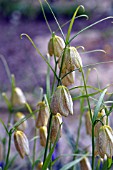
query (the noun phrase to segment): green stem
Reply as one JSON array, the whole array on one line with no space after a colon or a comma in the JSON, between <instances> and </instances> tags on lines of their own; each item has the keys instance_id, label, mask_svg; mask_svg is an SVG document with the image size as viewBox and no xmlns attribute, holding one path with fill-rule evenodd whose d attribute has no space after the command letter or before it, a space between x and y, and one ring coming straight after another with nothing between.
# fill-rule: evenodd
<instances>
[{"instance_id":1,"label":"green stem","mask_svg":"<svg viewBox=\"0 0 113 170\"><path fill-rule=\"evenodd\" d=\"M11 84L11 73L8 65L6 61L4 56L0 54L0 58L5 68L5 70Z\"/></svg>"},{"instance_id":2,"label":"green stem","mask_svg":"<svg viewBox=\"0 0 113 170\"><path fill-rule=\"evenodd\" d=\"M6 163L4 169L5 170L9 169L8 168L9 158L11 145L11 140L12 134L10 130L9 135L9 137L8 148L6 160Z\"/></svg>"},{"instance_id":3,"label":"green stem","mask_svg":"<svg viewBox=\"0 0 113 170\"><path fill-rule=\"evenodd\" d=\"M64 59L65 55L65 51L67 46L66 44L65 46L62 57L60 70L59 73L58 85L61 84L61 76L63 64Z\"/></svg>"},{"instance_id":4,"label":"green stem","mask_svg":"<svg viewBox=\"0 0 113 170\"><path fill-rule=\"evenodd\" d=\"M89 106L90 116L91 122L93 121L92 116L91 110L90 103L88 95L86 82L85 79L83 70L81 68L82 74L84 85L85 90L87 98L88 108ZM95 148L94 143L94 127L93 122L92 125L92 170L94 170L94 158L95 160L94 153L94 146Z\"/></svg>"},{"instance_id":5,"label":"green stem","mask_svg":"<svg viewBox=\"0 0 113 170\"><path fill-rule=\"evenodd\" d=\"M47 154L49 143L50 136L51 130L52 120L52 116L53 116L51 112L49 122L48 133L46 145L45 150L44 157L43 164L43 166L46 159L47 155Z\"/></svg>"},{"instance_id":6,"label":"green stem","mask_svg":"<svg viewBox=\"0 0 113 170\"><path fill-rule=\"evenodd\" d=\"M48 28L50 32L51 34L52 32L52 31L48 21L46 17L46 15L42 4L41 0L39 0L39 1L43 14L45 20Z\"/></svg>"},{"instance_id":7,"label":"green stem","mask_svg":"<svg viewBox=\"0 0 113 170\"><path fill-rule=\"evenodd\" d=\"M5 158L6 154L5 156L6 152L6 148L7 138L7 134L6 132L4 139L5 139L4 148L4 160ZM9 125L11 121L12 117L12 112L10 112L8 116L7 127L8 130L9 126Z\"/></svg>"},{"instance_id":8,"label":"green stem","mask_svg":"<svg viewBox=\"0 0 113 170\"><path fill-rule=\"evenodd\" d=\"M79 125L77 133L77 138L75 146L75 151L74 153L75 155L78 150L78 146L80 137L80 133L82 122L82 118L84 111L83 107L84 109L84 99L81 99L81 106L80 107L81 109L79 121ZM73 158L74 161L76 158L76 154ZM72 170L74 170L74 167L76 166L73 166Z\"/></svg>"},{"instance_id":9,"label":"green stem","mask_svg":"<svg viewBox=\"0 0 113 170\"><path fill-rule=\"evenodd\" d=\"M33 167L32 165L32 170L34 170L35 165L34 167L34 165L36 156L36 143L37 139L36 138L34 139L33 152L33 159L32 163ZM34 132L34 136L35 138L37 134L37 129L35 128Z\"/></svg>"},{"instance_id":10,"label":"green stem","mask_svg":"<svg viewBox=\"0 0 113 170\"><path fill-rule=\"evenodd\" d=\"M95 160L94 153L95 146L94 141L94 125L92 123L92 170L94 170L94 164Z\"/></svg>"},{"instance_id":11,"label":"green stem","mask_svg":"<svg viewBox=\"0 0 113 170\"><path fill-rule=\"evenodd\" d=\"M90 118L92 122L92 116L90 103L88 95L87 87L85 79L84 73L81 67L83 81L84 85L85 93L86 93L86 97L89 109L90 113Z\"/></svg>"},{"instance_id":12,"label":"green stem","mask_svg":"<svg viewBox=\"0 0 113 170\"><path fill-rule=\"evenodd\" d=\"M54 92L54 87L56 79L56 76L54 75L52 86L52 96ZM57 63L55 59L55 73L57 70ZM55 58L56 58L56 57L55 56Z\"/></svg>"},{"instance_id":13,"label":"green stem","mask_svg":"<svg viewBox=\"0 0 113 170\"><path fill-rule=\"evenodd\" d=\"M49 168L49 170L52 170L52 156L51 158ZM49 152L50 152L52 147L52 143L50 142Z\"/></svg>"},{"instance_id":14,"label":"green stem","mask_svg":"<svg viewBox=\"0 0 113 170\"><path fill-rule=\"evenodd\" d=\"M77 133L77 140L76 141L74 154L76 154L76 153L78 150L78 145L80 136L80 132L82 123L82 118L83 112L81 112L79 121L79 125ZM73 160L74 161L76 159L76 155L74 155ZM72 170L75 170L75 166L74 167L73 165Z\"/></svg>"},{"instance_id":15,"label":"green stem","mask_svg":"<svg viewBox=\"0 0 113 170\"><path fill-rule=\"evenodd\" d=\"M51 7L47 1L47 0L44 1L47 3L47 4L55 20L56 24L57 24L60 31L64 40L65 40L65 37L60 25Z\"/></svg>"}]
</instances>

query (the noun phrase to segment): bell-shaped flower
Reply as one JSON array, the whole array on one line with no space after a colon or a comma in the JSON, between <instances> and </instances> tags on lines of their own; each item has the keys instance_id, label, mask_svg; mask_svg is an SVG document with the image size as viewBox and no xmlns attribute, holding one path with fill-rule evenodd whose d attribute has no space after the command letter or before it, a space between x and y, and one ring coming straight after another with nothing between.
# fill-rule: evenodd
<instances>
[{"instance_id":1,"label":"bell-shaped flower","mask_svg":"<svg viewBox=\"0 0 113 170\"><path fill-rule=\"evenodd\" d=\"M45 102L40 102L37 104L37 108L39 111L38 112L38 116L36 122L36 127L39 128L42 126L47 126L48 121L49 117L49 109L47 105L46 106Z\"/></svg>"},{"instance_id":2,"label":"bell-shaped flower","mask_svg":"<svg viewBox=\"0 0 113 170\"><path fill-rule=\"evenodd\" d=\"M14 117L14 123L16 123L20 121L25 118L25 115L23 113L19 112L17 112ZM28 123L27 125L27 120L26 120L20 124L17 128L17 129L21 131L25 131L26 127L27 129Z\"/></svg>"},{"instance_id":3,"label":"bell-shaped flower","mask_svg":"<svg viewBox=\"0 0 113 170\"><path fill-rule=\"evenodd\" d=\"M61 128L62 124L61 126L62 122L62 117L58 112L57 114L53 116L52 121L51 133L50 138L51 142L54 143L56 139L58 134L59 134L58 138L61 137Z\"/></svg>"},{"instance_id":4,"label":"bell-shaped flower","mask_svg":"<svg viewBox=\"0 0 113 170\"><path fill-rule=\"evenodd\" d=\"M45 126L43 126L39 128L39 130L40 142L41 146L45 147L46 146L47 134L47 127Z\"/></svg>"},{"instance_id":5,"label":"bell-shaped flower","mask_svg":"<svg viewBox=\"0 0 113 170\"><path fill-rule=\"evenodd\" d=\"M94 127L95 129L94 130L96 131L94 133L96 137L98 135L98 132L100 128L102 126L102 123L103 123L105 126L107 121L107 116L106 116L105 110L103 109L100 112L98 112L97 119L100 119L101 120L101 122L99 121L96 124L95 127ZM101 122L103 122L101 123Z\"/></svg>"},{"instance_id":6,"label":"bell-shaped flower","mask_svg":"<svg viewBox=\"0 0 113 170\"><path fill-rule=\"evenodd\" d=\"M75 72L72 72L70 74L67 69L65 73L63 72L63 73L61 73L61 77L65 76L64 78L62 79L62 85L63 85L67 87L68 86L72 85L72 84L74 84L75 81ZM68 75L67 73L69 73ZM67 75L66 74L67 74ZM65 75L66 75L66 76Z\"/></svg>"},{"instance_id":7,"label":"bell-shaped flower","mask_svg":"<svg viewBox=\"0 0 113 170\"><path fill-rule=\"evenodd\" d=\"M29 143L27 138L25 134L21 131L17 130L14 134L14 141L16 149L21 157L22 158L24 158L25 155L29 155Z\"/></svg>"},{"instance_id":8,"label":"bell-shaped flower","mask_svg":"<svg viewBox=\"0 0 113 170\"><path fill-rule=\"evenodd\" d=\"M50 56L55 55L57 57L61 57L63 50L65 46L64 40L60 37L55 35L55 36L50 39L48 45L48 52Z\"/></svg>"},{"instance_id":9,"label":"bell-shaped flower","mask_svg":"<svg viewBox=\"0 0 113 170\"><path fill-rule=\"evenodd\" d=\"M91 166L88 158L86 157L80 161L80 169L83 170L91 170Z\"/></svg>"},{"instance_id":10,"label":"bell-shaped flower","mask_svg":"<svg viewBox=\"0 0 113 170\"><path fill-rule=\"evenodd\" d=\"M14 91L11 97L11 102L14 107L17 106L21 106L25 105L26 101L26 99L23 92L20 88L16 87L14 90Z\"/></svg>"},{"instance_id":11,"label":"bell-shaped flower","mask_svg":"<svg viewBox=\"0 0 113 170\"><path fill-rule=\"evenodd\" d=\"M50 104L51 112L56 115L58 113L59 113L63 116L68 116L70 113L72 116L73 112L73 104L71 96L68 89L66 88L68 87L66 87L62 85L63 86L58 86L52 98L51 105Z\"/></svg>"},{"instance_id":12,"label":"bell-shaped flower","mask_svg":"<svg viewBox=\"0 0 113 170\"><path fill-rule=\"evenodd\" d=\"M112 158L113 154L113 131L111 127L107 125L103 125L105 126L101 126L100 130L99 128L98 136L96 138L95 151L95 155L100 155L101 158L104 158L105 154L108 158Z\"/></svg>"},{"instance_id":13,"label":"bell-shaped flower","mask_svg":"<svg viewBox=\"0 0 113 170\"><path fill-rule=\"evenodd\" d=\"M73 71L76 69L74 68L79 68L79 72L81 69L80 69L82 66L82 61L80 56L76 48L71 46L70 47L66 47L64 51L64 56L60 57L59 62L59 67L60 69L62 64L62 70L60 71L65 73L67 69L69 71L67 72ZM64 57L63 61L63 65L62 62L62 57Z\"/></svg>"},{"instance_id":14,"label":"bell-shaped flower","mask_svg":"<svg viewBox=\"0 0 113 170\"><path fill-rule=\"evenodd\" d=\"M90 111L88 111L85 115L85 123L86 131L88 135L92 136L92 125L90 117ZM91 111L92 117L94 113L92 109Z\"/></svg>"},{"instance_id":15,"label":"bell-shaped flower","mask_svg":"<svg viewBox=\"0 0 113 170\"><path fill-rule=\"evenodd\" d=\"M94 128L94 135L97 136L98 134L98 132L100 128L102 125L102 123L106 125L107 118L105 112L105 111L103 108L99 113L98 111L97 120L101 120L97 122ZM90 112L88 111L85 116L85 122L86 130L87 134L92 135L92 125L90 117ZM94 111L92 110L91 109L92 117L94 115Z\"/></svg>"}]
</instances>

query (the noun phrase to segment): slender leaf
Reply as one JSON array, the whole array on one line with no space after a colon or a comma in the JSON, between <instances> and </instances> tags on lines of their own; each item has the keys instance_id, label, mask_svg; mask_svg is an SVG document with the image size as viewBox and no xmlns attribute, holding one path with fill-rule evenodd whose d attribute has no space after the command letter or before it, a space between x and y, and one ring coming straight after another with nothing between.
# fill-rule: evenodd
<instances>
[{"instance_id":1,"label":"slender leaf","mask_svg":"<svg viewBox=\"0 0 113 170\"><path fill-rule=\"evenodd\" d=\"M46 82L46 90L48 102L50 99L51 92L50 87L50 70L49 65L47 69ZM48 54L47 58L48 56L48 61L50 64L50 56Z\"/></svg>"},{"instance_id":2,"label":"slender leaf","mask_svg":"<svg viewBox=\"0 0 113 170\"><path fill-rule=\"evenodd\" d=\"M109 116L110 112L111 113L113 109L113 103L109 109L109 112L107 116Z\"/></svg>"},{"instance_id":3,"label":"slender leaf","mask_svg":"<svg viewBox=\"0 0 113 170\"><path fill-rule=\"evenodd\" d=\"M100 96L100 97L96 105L94 112L93 119L93 123L94 123L96 119L101 106L103 101L103 99L107 90L108 89L105 89Z\"/></svg>"},{"instance_id":4,"label":"slender leaf","mask_svg":"<svg viewBox=\"0 0 113 170\"><path fill-rule=\"evenodd\" d=\"M66 39L66 43L68 43L70 36L73 24L74 24L74 21L78 11L80 8L81 6L84 10L84 7L81 5L77 7L76 11L75 11L70 23L67 34Z\"/></svg>"},{"instance_id":5,"label":"slender leaf","mask_svg":"<svg viewBox=\"0 0 113 170\"><path fill-rule=\"evenodd\" d=\"M106 88L103 89L101 89L91 86L85 86L88 88L95 89L93 90L98 90L100 92L104 92L102 91ZM69 91L76 89L80 88L80 89L85 87L83 86L76 86L74 87L68 90L71 90Z\"/></svg>"},{"instance_id":6,"label":"slender leaf","mask_svg":"<svg viewBox=\"0 0 113 170\"><path fill-rule=\"evenodd\" d=\"M69 168L70 168L77 164L78 163L87 156L87 154L83 156L82 157L75 160L71 162L70 162L62 167L60 170L69 170Z\"/></svg>"},{"instance_id":7,"label":"slender leaf","mask_svg":"<svg viewBox=\"0 0 113 170\"><path fill-rule=\"evenodd\" d=\"M81 17L86 17L86 19L88 19L90 18L86 15L78 15L80 16L76 16L75 19L77 19ZM66 22L62 25L61 24L61 28L62 28L67 25L67 24L71 22L71 18L70 20ZM54 32L58 32L59 31L59 27L58 29Z\"/></svg>"},{"instance_id":8,"label":"slender leaf","mask_svg":"<svg viewBox=\"0 0 113 170\"><path fill-rule=\"evenodd\" d=\"M65 40L65 37L60 25L52 9L47 0L45 0L45 1L49 8L55 20L56 24L57 24L60 31L62 35L64 40Z\"/></svg>"},{"instance_id":9,"label":"slender leaf","mask_svg":"<svg viewBox=\"0 0 113 170\"><path fill-rule=\"evenodd\" d=\"M36 50L37 52L42 58L51 69L58 80L58 77L54 70L47 60L41 53L40 51L36 46L34 42L31 37L27 34L24 33L20 35L21 39L22 39L23 36L26 36Z\"/></svg>"},{"instance_id":10,"label":"slender leaf","mask_svg":"<svg viewBox=\"0 0 113 170\"><path fill-rule=\"evenodd\" d=\"M76 34L69 40L69 43L76 37L81 33L86 30L99 23L109 19L113 19L113 16L108 16L110 17L107 17L95 22L92 24L86 27L81 30Z\"/></svg>"},{"instance_id":11,"label":"slender leaf","mask_svg":"<svg viewBox=\"0 0 113 170\"><path fill-rule=\"evenodd\" d=\"M0 117L0 121L3 126L5 129L7 134L9 135L8 129L7 128L2 119Z\"/></svg>"},{"instance_id":12,"label":"slender leaf","mask_svg":"<svg viewBox=\"0 0 113 170\"><path fill-rule=\"evenodd\" d=\"M101 92L99 91L86 95L83 95L75 97L72 98L73 101L76 100L83 98L84 98L96 95Z\"/></svg>"},{"instance_id":13,"label":"slender leaf","mask_svg":"<svg viewBox=\"0 0 113 170\"><path fill-rule=\"evenodd\" d=\"M77 157L84 156L84 154L63 154L59 156L52 162L52 167L56 162L57 161L61 158L66 157L71 157L76 156Z\"/></svg>"},{"instance_id":14,"label":"slender leaf","mask_svg":"<svg viewBox=\"0 0 113 170\"><path fill-rule=\"evenodd\" d=\"M8 167L10 167L11 169L12 165L14 165L14 161L15 161L18 155L19 154L17 154L13 156L11 160L9 160Z\"/></svg>"},{"instance_id":15,"label":"slender leaf","mask_svg":"<svg viewBox=\"0 0 113 170\"><path fill-rule=\"evenodd\" d=\"M51 158L52 155L56 146L59 136L61 127L62 124L61 123L59 130L55 141L52 148L51 149L47 157L46 158L45 162L42 168L42 170L46 170L48 168Z\"/></svg>"}]
</instances>

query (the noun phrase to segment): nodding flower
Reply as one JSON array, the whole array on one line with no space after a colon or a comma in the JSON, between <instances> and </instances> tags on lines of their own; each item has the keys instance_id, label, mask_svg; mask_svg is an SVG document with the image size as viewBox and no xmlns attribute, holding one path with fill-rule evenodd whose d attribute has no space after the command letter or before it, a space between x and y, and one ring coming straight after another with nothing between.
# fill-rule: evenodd
<instances>
[{"instance_id":1,"label":"nodding flower","mask_svg":"<svg viewBox=\"0 0 113 170\"><path fill-rule=\"evenodd\" d=\"M104 109L103 109L98 112L97 119L101 121L99 121L97 122L94 128L94 133L95 137L99 135L98 134L99 130L102 125L102 122L105 126L106 125L107 117ZM88 111L85 116L85 122L87 134L92 135L92 125L90 117L90 112ZM91 109L92 117L94 115L94 111L92 110Z\"/></svg>"},{"instance_id":2,"label":"nodding flower","mask_svg":"<svg viewBox=\"0 0 113 170\"><path fill-rule=\"evenodd\" d=\"M55 55L57 57L61 57L64 47L65 49L65 44L63 39L61 37L54 35L56 36L54 36L49 40L48 47L48 52L50 56Z\"/></svg>"},{"instance_id":3,"label":"nodding flower","mask_svg":"<svg viewBox=\"0 0 113 170\"><path fill-rule=\"evenodd\" d=\"M46 105L44 101L43 102L39 102L37 105L37 109L40 110L38 112L38 116L36 120L36 127L39 128L42 126L47 126L48 121L50 113L49 114L49 109L47 105Z\"/></svg>"},{"instance_id":4,"label":"nodding flower","mask_svg":"<svg viewBox=\"0 0 113 170\"><path fill-rule=\"evenodd\" d=\"M23 113L19 112L17 112L14 116L14 123L16 123L20 121L24 118L25 118L25 115ZM25 131L26 127L27 129L28 123L27 125L27 120L26 120L20 124L17 128L17 130L24 131Z\"/></svg>"},{"instance_id":5,"label":"nodding flower","mask_svg":"<svg viewBox=\"0 0 113 170\"><path fill-rule=\"evenodd\" d=\"M83 170L91 170L91 166L88 158L86 157L80 161L80 169Z\"/></svg>"},{"instance_id":6,"label":"nodding flower","mask_svg":"<svg viewBox=\"0 0 113 170\"><path fill-rule=\"evenodd\" d=\"M14 141L16 149L21 157L22 158L26 157L25 156L25 155L29 155L29 143L27 138L25 134L21 131L17 130L14 134Z\"/></svg>"},{"instance_id":7,"label":"nodding flower","mask_svg":"<svg viewBox=\"0 0 113 170\"><path fill-rule=\"evenodd\" d=\"M70 74L68 70L67 69L65 73L63 72L63 73L61 73L61 77L65 76L64 78L62 79L62 85L63 85L67 87L67 86L69 86L75 83L75 72L71 72ZM67 73L69 73L68 75ZM66 74L67 74L67 75ZM65 75L66 75L66 76Z\"/></svg>"},{"instance_id":8,"label":"nodding flower","mask_svg":"<svg viewBox=\"0 0 113 170\"><path fill-rule=\"evenodd\" d=\"M50 104L51 111L55 116L58 112L59 113L63 116L67 117L69 114L73 115L73 104L71 96L68 89L65 86L61 85L62 86L58 86L52 98L51 105Z\"/></svg>"},{"instance_id":9,"label":"nodding flower","mask_svg":"<svg viewBox=\"0 0 113 170\"><path fill-rule=\"evenodd\" d=\"M100 130L99 128L98 136L96 137L95 150L95 156L98 155L100 155L101 158L104 158L105 156L105 154L108 158L112 158L113 154L113 131L111 127L107 125L103 125L105 126L101 126Z\"/></svg>"},{"instance_id":10,"label":"nodding flower","mask_svg":"<svg viewBox=\"0 0 113 170\"><path fill-rule=\"evenodd\" d=\"M45 147L46 146L47 134L47 127L45 126L41 126L39 129L40 142L41 146Z\"/></svg>"},{"instance_id":11,"label":"nodding flower","mask_svg":"<svg viewBox=\"0 0 113 170\"><path fill-rule=\"evenodd\" d=\"M67 46L64 51L64 57L63 61L62 68L61 72L64 72L65 73L67 69L69 71L67 72L73 71L76 69L74 68L78 68L80 72L81 71L82 63L81 57L80 56L76 48L74 47L69 46L71 47L69 47ZM62 56L59 60L59 68L61 68L62 58Z\"/></svg>"},{"instance_id":12,"label":"nodding flower","mask_svg":"<svg viewBox=\"0 0 113 170\"><path fill-rule=\"evenodd\" d=\"M60 136L61 138L61 127L60 127L62 123L62 117L58 112L57 114L53 116L52 120L52 124L50 138L51 142L54 143L57 137L58 133L59 133L58 139Z\"/></svg>"},{"instance_id":13,"label":"nodding flower","mask_svg":"<svg viewBox=\"0 0 113 170\"><path fill-rule=\"evenodd\" d=\"M11 97L11 102L14 107L17 106L21 106L25 105L26 101L26 100L25 96L22 90L18 87L17 86L14 90L14 91Z\"/></svg>"}]
</instances>

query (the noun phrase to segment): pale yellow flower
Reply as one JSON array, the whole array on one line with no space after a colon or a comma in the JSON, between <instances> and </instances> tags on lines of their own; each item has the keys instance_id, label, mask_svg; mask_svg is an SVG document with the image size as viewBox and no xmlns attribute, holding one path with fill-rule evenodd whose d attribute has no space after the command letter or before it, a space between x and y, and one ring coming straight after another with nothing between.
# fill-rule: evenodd
<instances>
[{"instance_id":1,"label":"pale yellow flower","mask_svg":"<svg viewBox=\"0 0 113 170\"><path fill-rule=\"evenodd\" d=\"M50 139L52 143L54 143L57 137L59 131L59 135L58 138L61 137L61 127L60 127L62 123L62 117L58 112L54 117L53 115L52 122L51 132Z\"/></svg>"},{"instance_id":2,"label":"pale yellow flower","mask_svg":"<svg viewBox=\"0 0 113 170\"><path fill-rule=\"evenodd\" d=\"M41 146L45 147L46 146L47 134L47 127L45 126L41 126L39 129L40 142Z\"/></svg>"},{"instance_id":3,"label":"pale yellow flower","mask_svg":"<svg viewBox=\"0 0 113 170\"><path fill-rule=\"evenodd\" d=\"M76 48L74 47L66 47L66 48L64 52L64 58L63 62L62 69L61 71L65 73L67 69L69 71L67 72L73 71L76 69L74 68L79 68L79 72L80 71L80 67L82 67L82 61L80 56ZM60 57L59 62L59 68L61 68L62 58L63 57Z\"/></svg>"},{"instance_id":4,"label":"pale yellow flower","mask_svg":"<svg viewBox=\"0 0 113 170\"><path fill-rule=\"evenodd\" d=\"M14 92L11 97L11 102L13 106L21 106L25 105L26 101L26 99L23 92L20 88L16 87L14 90Z\"/></svg>"},{"instance_id":5,"label":"pale yellow flower","mask_svg":"<svg viewBox=\"0 0 113 170\"><path fill-rule=\"evenodd\" d=\"M65 46L64 40L60 37L55 35L55 36L50 39L48 45L48 52L50 56L55 55L57 57L61 57L63 50Z\"/></svg>"},{"instance_id":6,"label":"pale yellow flower","mask_svg":"<svg viewBox=\"0 0 113 170\"><path fill-rule=\"evenodd\" d=\"M52 98L51 105L50 104L51 112L54 114L60 113L62 116L68 116L70 113L72 116L73 112L73 104L71 96L68 89L66 88L68 87L62 86L58 86Z\"/></svg>"},{"instance_id":7,"label":"pale yellow flower","mask_svg":"<svg viewBox=\"0 0 113 170\"><path fill-rule=\"evenodd\" d=\"M17 130L14 134L14 140L15 146L18 152L22 159L23 158L24 158L25 155L29 155L29 144L28 140L26 136L23 132L18 130L18 132Z\"/></svg>"},{"instance_id":8,"label":"pale yellow flower","mask_svg":"<svg viewBox=\"0 0 113 170\"><path fill-rule=\"evenodd\" d=\"M99 129L98 136L96 137L95 152L95 156L98 155L100 155L103 159L105 155L109 158L112 158L113 154L113 131L111 127L107 125L103 125L105 126L101 126L100 131Z\"/></svg>"},{"instance_id":9,"label":"pale yellow flower","mask_svg":"<svg viewBox=\"0 0 113 170\"><path fill-rule=\"evenodd\" d=\"M39 111L38 112L38 116L36 122L36 127L39 128L42 126L47 126L48 121L49 117L49 109L45 103L46 102L40 102L37 104L37 108Z\"/></svg>"},{"instance_id":10,"label":"pale yellow flower","mask_svg":"<svg viewBox=\"0 0 113 170\"><path fill-rule=\"evenodd\" d=\"M24 118L25 118L25 115L23 113L19 112L17 112L14 116L14 123L16 123L20 121ZM27 120L24 121L24 122L20 124L17 128L18 130L25 131L26 127L27 129L28 123L27 125Z\"/></svg>"}]
</instances>

